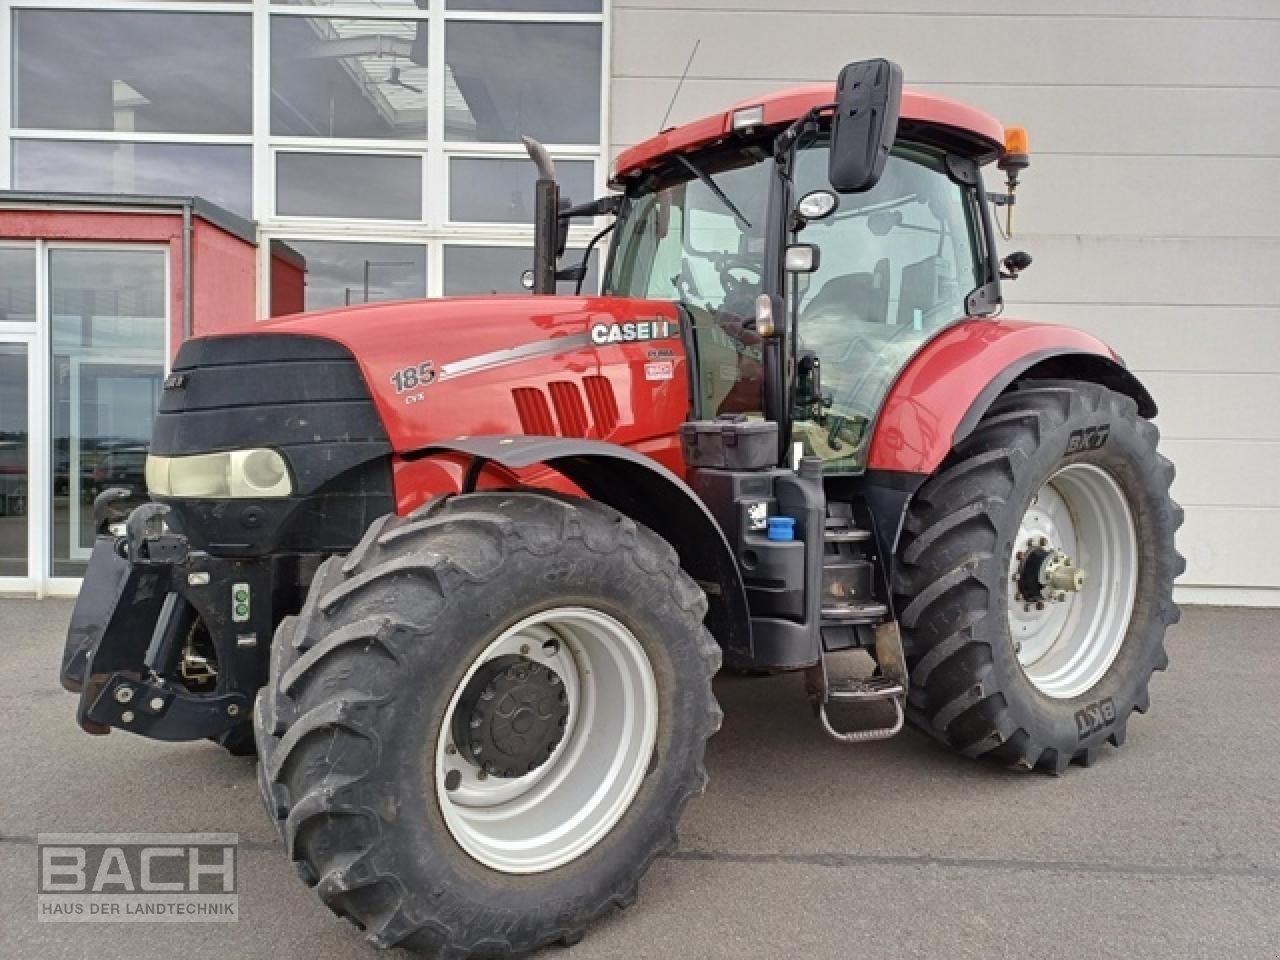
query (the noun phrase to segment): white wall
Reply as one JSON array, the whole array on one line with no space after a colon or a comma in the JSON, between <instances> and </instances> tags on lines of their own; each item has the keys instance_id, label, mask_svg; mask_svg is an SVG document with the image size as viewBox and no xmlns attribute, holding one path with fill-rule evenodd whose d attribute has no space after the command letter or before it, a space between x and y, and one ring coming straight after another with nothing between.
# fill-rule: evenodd
<instances>
[{"instance_id":1,"label":"white wall","mask_svg":"<svg viewBox=\"0 0 1280 960\"><path fill-rule=\"evenodd\" d=\"M877 0L613 0L612 152L655 133L696 38L702 42L669 122L685 122L750 95L799 82L832 79L846 61L885 55L903 66L908 85L966 100L1029 130L1033 162L1020 187L1013 246L1034 254L1036 264L1015 284L1006 284L1007 315L1067 323L1093 331L1113 345L1157 397L1166 453L1179 465L1174 495L1187 509L1179 544L1189 563L1179 594L1186 601L1280 605L1280 320L1280 0Z\"/></svg>"}]
</instances>

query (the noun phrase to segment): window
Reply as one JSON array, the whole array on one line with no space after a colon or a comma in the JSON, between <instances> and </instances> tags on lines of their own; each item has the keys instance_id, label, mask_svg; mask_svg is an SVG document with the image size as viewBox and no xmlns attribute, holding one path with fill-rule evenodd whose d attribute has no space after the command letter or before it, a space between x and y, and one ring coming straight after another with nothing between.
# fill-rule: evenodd
<instances>
[{"instance_id":1,"label":"window","mask_svg":"<svg viewBox=\"0 0 1280 960\"><path fill-rule=\"evenodd\" d=\"M532 249L528 247L504 247L460 245L445 246L444 269L444 295L528 294L521 281L523 273L532 268ZM584 295L598 291L597 252L594 250L582 288ZM561 265L575 265L581 261L581 251L568 250ZM573 293L574 283L560 282L560 293Z\"/></svg>"},{"instance_id":2,"label":"window","mask_svg":"<svg viewBox=\"0 0 1280 960\"><path fill-rule=\"evenodd\" d=\"M532 224L536 168L526 159L455 157L450 160L449 217L452 221ZM562 199L583 202L594 198L594 165L589 161L562 161L555 164Z\"/></svg>"},{"instance_id":3,"label":"window","mask_svg":"<svg viewBox=\"0 0 1280 960\"><path fill-rule=\"evenodd\" d=\"M791 294L798 312L799 353L811 352L820 360L822 399L810 397L813 420L798 416L794 432L807 454L821 457L829 471L861 470L871 423L894 379L919 348L938 329L964 317L966 296L982 281L971 192L950 180L940 154L919 147L895 146L879 182L868 192L841 196L834 214L805 226L795 239L820 247L820 270L795 280ZM797 199L810 190L827 189L828 152L824 141L799 151L795 181Z\"/></svg>"},{"instance_id":4,"label":"window","mask_svg":"<svg viewBox=\"0 0 1280 960\"><path fill-rule=\"evenodd\" d=\"M287 245L304 259L304 306L307 311L372 302L423 297L426 293L426 252L424 246L408 244L344 242L305 240L287 240Z\"/></svg>"},{"instance_id":5,"label":"window","mask_svg":"<svg viewBox=\"0 0 1280 960\"><path fill-rule=\"evenodd\" d=\"M323 17L275 16L271 24L271 132L276 135L373 139L422 139L427 136L428 69L428 22L424 20L358 20Z\"/></svg>"},{"instance_id":6,"label":"window","mask_svg":"<svg viewBox=\"0 0 1280 960\"><path fill-rule=\"evenodd\" d=\"M49 308L51 332L50 419L52 434L52 575L81 576L94 541L91 504L96 494L109 487L127 488L140 503L145 497L144 463L159 400L165 360L166 286L167 257L163 250L141 249L53 249L49 250Z\"/></svg>"},{"instance_id":7,"label":"window","mask_svg":"<svg viewBox=\"0 0 1280 960\"><path fill-rule=\"evenodd\" d=\"M154 132L201 134L247 134L251 132L251 17L239 14L27 9L13 13L13 120L15 127L93 131Z\"/></svg>"},{"instance_id":8,"label":"window","mask_svg":"<svg viewBox=\"0 0 1280 960\"><path fill-rule=\"evenodd\" d=\"M13 188L34 191L68 191L173 196L197 195L248 219L251 215L251 146L239 146L31 139L13 142Z\"/></svg>"},{"instance_id":9,"label":"window","mask_svg":"<svg viewBox=\"0 0 1280 960\"><path fill-rule=\"evenodd\" d=\"M422 212L421 160L417 157L358 154L278 153L277 158L277 214L284 216L342 217L399 220L420 220Z\"/></svg>"},{"instance_id":10,"label":"window","mask_svg":"<svg viewBox=\"0 0 1280 960\"><path fill-rule=\"evenodd\" d=\"M454 21L447 25L446 44L445 136L447 140L518 143L521 135L529 135L547 144L597 144L600 139L601 26L593 24L555 24Z\"/></svg>"},{"instance_id":11,"label":"window","mask_svg":"<svg viewBox=\"0 0 1280 960\"><path fill-rule=\"evenodd\" d=\"M34 247L0 247L0 322L36 322L36 253Z\"/></svg>"}]
</instances>

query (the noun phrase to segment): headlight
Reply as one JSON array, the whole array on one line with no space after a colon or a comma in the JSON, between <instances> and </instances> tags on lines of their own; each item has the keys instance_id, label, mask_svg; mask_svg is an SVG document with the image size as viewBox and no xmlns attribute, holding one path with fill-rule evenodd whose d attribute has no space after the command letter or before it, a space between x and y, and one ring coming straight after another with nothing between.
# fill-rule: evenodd
<instances>
[{"instance_id":1,"label":"headlight","mask_svg":"<svg viewBox=\"0 0 1280 960\"><path fill-rule=\"evenodd\" d=\"M146 481L149 494L168 497L224 499L229 498L275 498L288 496L293 491L286 463L280 454L270 449L247 450L174 457L149 455L146 462Z\"/></svg>"}]
</instances>

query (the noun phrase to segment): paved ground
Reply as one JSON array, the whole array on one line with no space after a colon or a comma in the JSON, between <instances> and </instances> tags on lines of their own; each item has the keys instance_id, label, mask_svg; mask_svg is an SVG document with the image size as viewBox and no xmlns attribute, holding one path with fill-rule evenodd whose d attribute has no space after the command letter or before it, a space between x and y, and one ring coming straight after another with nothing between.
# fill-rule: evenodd
<instances>
[{"instance_id":1,"label":"paved ground","mask_svg":"<svg viewBox=\"0 0 1280 960\"><path fill-rule=\"evenodd\" d=\"M1008 774L950 756L911 731L887 743L843 748L820 737L795 678L717 681L726 724L709 749L710 789L685 816L680 852L652 869L636 908L603 921L573 951L549 951L546 958L653 957L1086 958L1280 958L1280 612L1191 610L1170 638L1172 669L1153 684L1153 711L1130 724L1129 745L1059 779ZM259 807L251 765L204 744L165 746L122 735L90 739L73 724L73 701L56 683L56 669L68 603L4 600L0 615L0 957L82 958L370 958L376 955L353 930L330 916L294 878ZM53 924L35 922L36 833L46 831L233 831L242 837L242 922L227 925Z\"/></svg>"}]
</instances>

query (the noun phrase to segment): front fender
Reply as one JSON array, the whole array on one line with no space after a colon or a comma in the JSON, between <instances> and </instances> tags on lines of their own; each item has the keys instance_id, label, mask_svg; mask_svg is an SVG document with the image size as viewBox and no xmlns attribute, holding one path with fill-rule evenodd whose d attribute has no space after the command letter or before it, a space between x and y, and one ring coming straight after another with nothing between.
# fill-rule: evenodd
<instances>
[{"instance_id":1,"label":"front fender","mask_svg":"<svg viewBox=\"0 0 1280 960\"><path fill-rule=\"evenodd\" d=\"M868 470L927 475L933 473L956 444L971 432L992 402L1016 380L1032 377L1070 378L1097 382L1134 398L1143 417L1154 417L1157 407L1145 388L1103 341L1083 331L1055 325L1006 320L970 319L945 329L914 356L891 387L874 429L868 456Z\"/></svg>"},{"instance_id":2,"label":"front fender","mask_svg":"<svg viewBox=\"0 0 1280 960\"><path fill-rule=\"evenodd\" d=\"M472 457L477 463L492 462L513 471L543 463L566 477L588 497L608 505L654 531L675 547L684 568L706 591L709 604L708 628L727 651L751 651L750 619L745 590L732 548L710 511L684 481L654 459L623 446L599 441L544 436L490 435L442 441L408 455L405 459L429 457L438 453L454 453Z\"/></svg>"}]
</instances>

